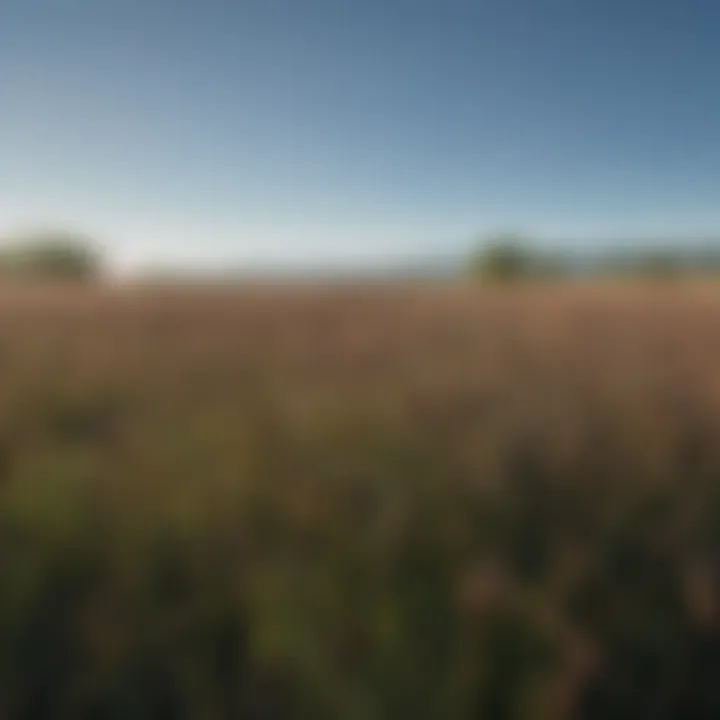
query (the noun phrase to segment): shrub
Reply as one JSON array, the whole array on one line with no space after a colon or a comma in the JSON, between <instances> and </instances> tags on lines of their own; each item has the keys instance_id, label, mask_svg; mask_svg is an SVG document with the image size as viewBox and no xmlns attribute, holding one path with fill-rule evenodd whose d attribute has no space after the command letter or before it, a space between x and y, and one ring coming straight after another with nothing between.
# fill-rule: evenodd
<instances>
[{"instance_id":1,"label":"shrub","mask_svg":"<svg viewBox=\"0 0 720 720\"><path fill-rule=\"evenodd\" d=\"M502 235L491 239L475 252L471 259L471 272L476 276L485 280L508 280L520 278L528 275L531 265L530 255L519 238L509 235Z\"/></svg>"},{"instance_id":2,"label":"shrub","mask_svg":"<svg viewBox=\"0 0 720 720\"><path fill-rule=\"evenodd\" d=\"M86 280L97 277L101 271L101 258L92 241L84 236L69 233L45 232L24 236L9 243L0 251L0 273L6 277L30 279Z\"/></svg>"}]
</instances>

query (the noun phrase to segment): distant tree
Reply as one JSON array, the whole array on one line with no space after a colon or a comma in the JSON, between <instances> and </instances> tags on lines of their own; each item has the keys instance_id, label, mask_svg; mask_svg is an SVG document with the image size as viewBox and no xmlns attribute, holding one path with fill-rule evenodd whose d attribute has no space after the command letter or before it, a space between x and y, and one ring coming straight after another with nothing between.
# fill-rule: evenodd
<instances>
[{"instance_id":1,"label":"distant tree","mask_svg":"<svg viewBox=\"0 0 720 720\"><path fill-rule=\"evenodd\" d=\"M56 231L27 234L13 239L0 248L0 276L33 279L79 280L85 281L95 278L101 273L102 267L101 255L91 239L83 235Z\"/></svg>"},{"instance_id":2,"label":"distant tree","mask_svg":"<svg viewBox=\"0 0 720 720\"><path fill-rule=\"evenodd\" d=\"M602 275L623 277L633 279L643 278L651 280L668 280L678 276L687 269L687 258L684 258L680 252L674 252L670 249L656 248L639 248L605 253L596 263L595 269L597 274Z\"/></svg>"},{"instance_id":3,"label":"distant tree","mask_svg":"<svg viewBox=\"0 0 720 720\"><path fill-rule=\"evenodd\" d=\"M538 269L537 259L520 236L508 233L503 233L489 238L478 249L474 251L470 259L470 271L472 275L483 280L504 281L513 280L527 277L534 274L534 270Z\"/></svg>"},{"instance_id":4,"label":"distant tree","mask_svg":"<svg viewBox=\"0 0 720 720\"><path fill-rule=\"evenodd\" d=\"M671 250L653 249L647 251L639 256L635 264L636 270L639 275L652 279L670 279L679 275L682 269L682 260L677 253L673 253Z\"/></svg>"}]
</instances>

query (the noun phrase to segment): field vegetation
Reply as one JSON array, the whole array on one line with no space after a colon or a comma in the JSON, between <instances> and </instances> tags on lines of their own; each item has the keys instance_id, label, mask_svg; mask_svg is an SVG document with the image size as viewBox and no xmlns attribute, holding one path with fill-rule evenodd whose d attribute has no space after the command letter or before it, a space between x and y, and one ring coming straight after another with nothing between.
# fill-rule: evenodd
<instances>
[{"instance_id":1,"label":"field vegetation","mask_svg":"<svg viewBox=\"0 0 720 720\"><path fill-rule=\"evenodd\" d=\"M719 555L720 549L720 290L711 284L597 284L573 287L440 285L220 288L4 287L0 298L0 718L356 719L411 718L690 720L720 717Z\"/></svg>"}]
</instances>

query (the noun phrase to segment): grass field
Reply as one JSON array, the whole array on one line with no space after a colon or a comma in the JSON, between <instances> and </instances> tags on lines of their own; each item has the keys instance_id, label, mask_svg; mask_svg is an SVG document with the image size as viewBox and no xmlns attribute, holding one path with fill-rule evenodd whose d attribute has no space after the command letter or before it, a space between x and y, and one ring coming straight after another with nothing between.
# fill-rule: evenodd
<instances>
[{"instance_id":1,"label":"grass field","mask_svg":"<svg viewBox=\"0 0 720 720\"><path fill-rule=\"evenodd\" d=\"M488 288L412 284L321 287L5 288L0 301L0 718L217 718L282 719L486 718L490 720L651 719L691 720L720 717L718 606L720 543L720 288L710 283L665 285L611 284Z\"/></svg>"}]
</instances>

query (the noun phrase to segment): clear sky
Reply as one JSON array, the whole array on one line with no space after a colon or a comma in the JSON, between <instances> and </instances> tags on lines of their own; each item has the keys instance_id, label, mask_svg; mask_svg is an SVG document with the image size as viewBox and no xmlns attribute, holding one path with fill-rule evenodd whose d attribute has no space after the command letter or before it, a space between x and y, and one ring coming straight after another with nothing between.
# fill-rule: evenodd
<instances>
[{"instance_id":1,"label":"clear sky","mask_svg":"<svg viewBox=\"0 0 720 720\"><path fill-rule=\"evenodd\" d=\"M506 227L548 238L591 238L634 234L720 231L720 2L706 0L0 0L0 232L30 225L63 225L99 234L120 262L196 262L316 261L449 250L462 247L474 233Z\"/></svg>"}]
</instances>

